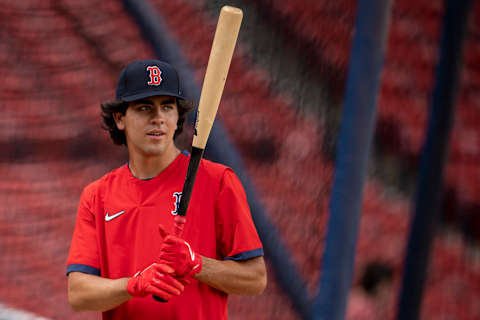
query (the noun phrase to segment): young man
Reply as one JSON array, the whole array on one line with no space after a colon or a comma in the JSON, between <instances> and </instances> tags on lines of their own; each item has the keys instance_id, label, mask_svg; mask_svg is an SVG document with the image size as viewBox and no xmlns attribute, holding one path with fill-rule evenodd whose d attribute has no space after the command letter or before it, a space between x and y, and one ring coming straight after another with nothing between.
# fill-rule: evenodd
<instances>
[{"instance_id":1,"label":"young man","mask_svg":"<svg viewBox=\"0 0 480 320\"><path fill-rule=\"evenodd\" d=\"M115 101L102 104L102 115L105 127L116 144L126 144L130 162L87 186L82 193L77 215L77 219L67 263L69 301L75 311L101 311L105 319L227 319L227 294L258 295L266 287L266 275L262 246L251 218L244 191L239 180L230 168L202 159L197 175L182 239L173 235L172 230L188 165L188 156L180 152L174 144L174 139L181 131L186 114L190 109L181 93L178 75L174 68L168 64L157 60L144 60L131 63L120 73ZM153 294L166 302L154 301Z\"/></svg>"}]
</instances>

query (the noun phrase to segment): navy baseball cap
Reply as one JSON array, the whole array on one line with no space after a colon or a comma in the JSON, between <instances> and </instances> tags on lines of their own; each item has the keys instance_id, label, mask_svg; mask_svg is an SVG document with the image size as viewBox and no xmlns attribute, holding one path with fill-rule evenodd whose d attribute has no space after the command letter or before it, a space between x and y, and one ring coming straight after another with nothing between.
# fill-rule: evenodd
<instances>
[{"instance_id":1,"label":"navy baseball cap","mask_svg":"<svg viewBox=\"0 0 480 320\"><path fill-rule=\"evenodd\" d=\"M180 82L178 74L174 67L164 61L148 59L150 60L143 60L135 61L127 65L120 73L117 85L116 94L116 98L128 102L159 95L164 95L176 97L185 100L180 88Z\"/></svg>"}]
</instances>

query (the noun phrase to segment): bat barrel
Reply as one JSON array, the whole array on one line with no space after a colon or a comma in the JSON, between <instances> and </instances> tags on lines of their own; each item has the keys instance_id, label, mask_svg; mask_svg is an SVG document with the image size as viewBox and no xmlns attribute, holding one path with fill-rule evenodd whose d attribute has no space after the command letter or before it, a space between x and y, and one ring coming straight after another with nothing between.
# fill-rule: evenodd
<instances>
[{"instance_id":1,"label":"bat barrel","mask_svg":"<svg viewBox=\"0 0 480 320\"><path fill-rule=\"evenodd\" d=\"M229 6L224 6L221 10L210 54L202 89L197 115L196 129L192 145L200 149L204 149L218 109L236 43L243 15L242 10Z\"/></svg>"}]
</instances>

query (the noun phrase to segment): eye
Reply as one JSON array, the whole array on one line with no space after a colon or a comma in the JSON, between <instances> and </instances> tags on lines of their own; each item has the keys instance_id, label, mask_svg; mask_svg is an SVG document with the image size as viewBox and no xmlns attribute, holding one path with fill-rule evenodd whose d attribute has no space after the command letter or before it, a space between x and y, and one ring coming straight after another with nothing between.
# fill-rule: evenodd
<instances>
[{"instance_id":1,"label":"eye","mask_svg":"<svg viewBox=\"0 0 480 320\"><path fill-rule=\"evenodd\" d=\"M138 111L143 111L141 112L145 111L149 111L150 110L150 106L146 105L139 105L137 108Z\"/></svg>"}]
</instances>

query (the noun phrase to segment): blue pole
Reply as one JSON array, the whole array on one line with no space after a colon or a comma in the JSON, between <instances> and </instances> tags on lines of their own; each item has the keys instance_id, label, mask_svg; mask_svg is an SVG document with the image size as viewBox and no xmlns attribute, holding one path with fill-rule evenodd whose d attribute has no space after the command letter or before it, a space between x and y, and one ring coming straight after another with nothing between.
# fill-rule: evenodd
<instances>
[{"instance_id":1,"label":"blue pole","mask_svg":"<svg viewBox=\"0 0 480 320\"><path fill-rule=\"evenodd\" d=\"M443 185L443 169L445 165L449 139L454 116L454 107L458 84L460 69L462 62L462 45L466 30L468 14L472 0L445 0L445 14L443 27L439 62L436 76L426 141L423 149L417 186L415 212L411 222L410 233L407 248L402 286L398 307L397 320L414 320L419 318L420 309L431 245L434 237L436 223L438 223L440 202Z\"/></svg>"},{"instance_id":2,"label":"blue pole","mask_svg":"<svg viewBox=\"0 0 480 320\"><path fill-rule=\"evenodd\" d=\"M336 169L330 203L330 214L327 232L326 245L318 294L314 309L314 319L339 320L344 318L346 303L352 280L354 264L354 260L362 202L364 180L365 180L375 124L377 91L379 87L381 71L383 63L391 9L391 0L360 0L358 4L358 11L347 83L345 101L337 151L336 164Z\"/></svg>"}]
</instances>

